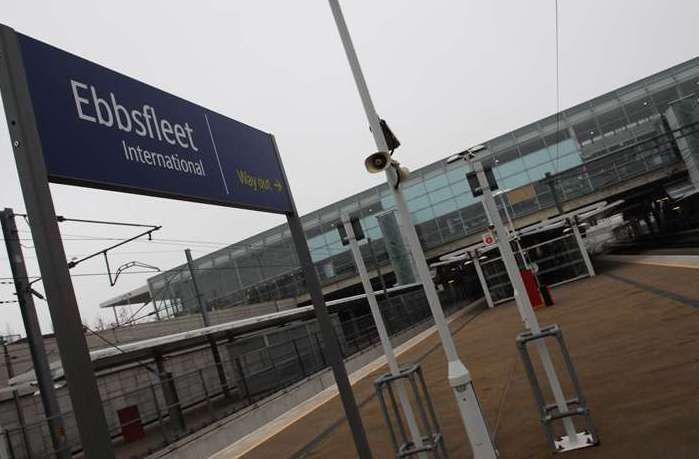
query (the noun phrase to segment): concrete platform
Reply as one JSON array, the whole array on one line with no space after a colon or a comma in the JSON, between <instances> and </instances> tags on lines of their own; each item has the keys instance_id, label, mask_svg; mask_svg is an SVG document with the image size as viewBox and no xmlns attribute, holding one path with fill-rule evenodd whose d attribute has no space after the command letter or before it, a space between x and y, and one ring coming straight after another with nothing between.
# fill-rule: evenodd
<instances>
[{"instance_id":1,"label":"concrete platform","mask_svg":"<svg viewBox=\"0 0 699 459\"><path fill-rule=\"evenodd\" d=\"M553 291L557 305L537 312L542 325L556 323L561 326L584 388L601 441L600 446L567 453L567 457L594 458L699 458L699 278L698 269L606 262L600 266L597 277L562 286ZM540 426L532 395L515 347L514 338L521 329L515 304L509 303L473 316L463 316L451 324L460 355L471 371L489 427L503 458L545 458L551 455ZM331 458L335 459L356 457L354 447L338 398L334 397L280 431L264 433L259 446L245 452L229 449L223 457L252 459L294 457ZM421 361L451 457L470 457L470 452L446 379L446 363L436 336L432 336L402 355L401 362ZM373 394L373 381L385 369L376 371L354 386L374 457L385 458L393 456L384 422Z\"/></svg>"}]
</instances>

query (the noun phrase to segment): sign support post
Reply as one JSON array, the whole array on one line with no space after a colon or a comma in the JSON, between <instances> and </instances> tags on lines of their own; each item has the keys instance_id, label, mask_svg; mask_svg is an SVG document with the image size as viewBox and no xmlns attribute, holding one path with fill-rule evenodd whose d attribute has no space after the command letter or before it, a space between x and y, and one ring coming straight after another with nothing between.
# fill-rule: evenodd
<instances>
[{"instance_id":1,"label":"sign support post","mask_svg":"<svg viewBox=\"0 0 699 459\"><path fill-rule=\"evenodd\" d=\"M247 125L19 33L0 25L0 83L21 184L68 386L85 456L106 459L114 458L111 441L85 339L48 185L49 181L66 184L277 213L286 215L298 256L315 309L325 344L326 357L332 368L360 458L370 459L371 453L318 279L273 136Z\"/></svg>"},{"instance_id":2,"label":"sign support post","mask_svg":"<svg viewBox=\"0 0 699 459\"><path fill-rule=\"evenodd\" d=\"M441 305L404 196L397 183L397 172L390 166L386 171L387 181L396 203L400 225L416 266L417 273L432 313L448 364L448 377L475 459L493 459L497 457L496 451L487 429L473 385L470 373L459 357ZM330 5L345 52L378 150L382 152L388 152L387 142L382 129L365 80L347 27L338 0L329 0Z\"/></svg>"},{"instance_id":3,"label":"sign support post","mask_svg":"<svg viewBox=\"0 0 699 459\"><path fill-rule=\"evenodd\" d=\"M62 459L71 457L70 449L66 443L64 423L56 395L53 378L50 369L42 334L30 285L17 229L12 209L7 208L0 212L0 219L18 300L27 336L33 365L49 431L56 456Z\"/></svg>"},{"instance_id":4,"label":"sign support post","mask_svg":"<svg viewBox=\"0 0 699 459\"><path fill-rule=\"evenodd\" d=\"M15 31L0 24L0 86L19 177L49 308L75 417L85 456L106 459L114 458L110 436L85 337L79 311L50 193L41 145L19 45Z\"/></svg>"},{"instance_id":5,"label":"sign support post","mask_svg":"<svg viewBox=\"0 0 699 459\"><path fill-rule=\"evenodd\" d=\"M318 322L323 341L326 360L331 367L348 423L352 433L358 457L362 459L371 459L372 456L360 414L338 344L336 337L327 309L318 277L313 264L301 220L296 209L292 194L289 191L289 198L292 211L285 213L294 245ZM274 136L271 136L277 158L279 153ZM284 177L284 181L288 184L282 163L279 161Z\"/></svg>"}]
</instances>

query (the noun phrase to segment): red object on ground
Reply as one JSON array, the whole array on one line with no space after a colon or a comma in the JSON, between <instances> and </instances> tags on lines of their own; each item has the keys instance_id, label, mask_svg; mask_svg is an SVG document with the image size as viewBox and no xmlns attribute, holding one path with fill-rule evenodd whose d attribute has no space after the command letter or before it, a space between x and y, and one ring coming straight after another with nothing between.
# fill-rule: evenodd
<instances>
[{"instance_id":1,"label":"red object on ground","mask_svg":"<svg viewBox=\"0 0 699 459\"><path fill-rule=\"evenodd\" d=\"M137 405L131 405L116 411L119 419L122 432L125 442L132 442L144 438L145 434L139 411Z\"/></svg>"},{"instance_id":2,"label":"red object on ground","mask_svg":"<svg viewBox=\"0 0 699 459\"><path fill-rule=\"evenodd\" d=\"M527 291L528 296L534 310L544 307L543 300L539 291L538 284L534 275L531 270L520 270L523 282Z\"/></svg>"}]
</instances>

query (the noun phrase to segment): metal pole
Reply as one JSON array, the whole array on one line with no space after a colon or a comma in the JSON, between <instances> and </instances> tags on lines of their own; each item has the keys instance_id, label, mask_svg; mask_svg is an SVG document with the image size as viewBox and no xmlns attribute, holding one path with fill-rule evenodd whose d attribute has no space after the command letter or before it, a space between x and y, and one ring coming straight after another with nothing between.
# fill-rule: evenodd
<instances>
[{"instance_id":1,"label":"metal pole","mask_svg":"<svg viewBox=\"0 0 699 459\"><path fill-rule=\"evenodd\" d=\"M554 203L559 215L561 215L564 213L561 202L560 202L557 190L556 191L554 179L550 172L545 173L544 183L546 183L549 188L551 192Z\"/></svg>"},{"instance_id":2,"label":"metal pole","mask_svg":"<svg viewBox=\"0 0 699 459\"><path fill-rule=\"evenodd\" d=\"M366 267L361 254L356 236L348 215L342 214L341 219L346 232L353 257L370 307L371 313L375 323L390 372L395 376L399 375L400 369L384 322L370 280ZM402 380L397 381L397 390L400 402L408 427L415 448L423 448L423 442L410 401L405 390L404 384ZM423 458L427 457L425 453L421 453L419 457Z\"/></svg>"},{"instance_id":3,"label":"metal pole","mask_svg":"<svg viewBox=\"0 0 699 459\"><path fill-rule=\"evenodd\" d=\"M510 215L507 207L507 203L505 200L505 192L500 193L501 198L501 202L509 225L509 230L513 236L516 245L524 266L529 268L529 265L521 244L521 242L515 228L514 224Z\"/></svg>"},{"instance_id":4,"label":"metal pole","mask_svg":"<svg viewBox=\"0 0 699 459\"><path fill-rule=\"evenodd\" d=\"M490 217L492 224L495 228L497 236L497 244L499 249L512 286L514 296L519 312L526 327L536 334L540 333L541 329L531 304L508 239L508 233L499 214L494 198L481 163L476 160L471 162L483 194L482 199L486 212ZM549 352L544 340L536 340L536 346L559 412L564 413L568 411L567 404ZM568 417L562 419L571 446L576 444L578 438L573 421Z\"/></svg>"},{"instance_id":5,"label":"metal pole","mask_svg":"<svg viewBox=\"0 0 699 459\"><path fill-rule=\"evenodd\" d=\"M301 221L296 209L291 191L287 190L292 211L286 214L287 220L294 245L312 303L321 334L323 339L327 362L331 366L338 390L349 426L352 433L358 457L362 459L368 459L372 457L366 434L343 360L338 342L327 309L317 273L313 264ZM278 160L284 176L284 183L289 183L283 168L283 164L279 158L279 153L274 136L270 135Z\"/></svg>"},{"instance_id":6,"label":"metal pole","mask_svg":"<svg viewBox=\"0 0 699 459\"><path fill-rule=\"evenodd\" d=\"M0 34L2 65L0 65L0 86L17 168L34 243L67 385L85 456L109 459L114 457L110 435L85 337L73 286L68 270L66 257L48 184L42 149L17 37L13 30L5 26L0 26Z\"/></svg>"},{"instance_id":7,"label":"metal pole","mask_svg":"<svg viewBox=\"0 0 699 459\"><path fill-rule=\"evenodd\" d=\"M474 455L477 459L497 457L494 446L488 432L473 386L470 373L459 358L427 264L403 194L397 186L397 177L395 169L390 166L386 171L387 180L396 203L401 229L412 256L438 331L448 363L448 378L457 402L457 406L463 422ZM358 60L338 0L329 0L330 5L354 78L378 150L387 152L388 148Z\"/></svg>"},{"instance_id":8,"label":"metal pole","mask_svg":"<svg viewBox=\"0 0 699 459\"><path fill-rule=\"evenodd\" d=\"M187 261L188 269L190 273L194 295L201 313L204 324L207 328L210 324L208 313L208 309L201 295L195 273L195 270L191 254L191 250L189 248L185 249L185 253Z\"/></svg>"},{"instance_id":9,"label":"metal pole","mask_svg":"<svg viewBox=\"0 0 699 459\"><path fill-rule=\"evenodd\" d=\"M380 265L376 256L373 246L373 242L371 238L367 237L367 246L369 250L372 261L381 285L382 289L384 293L384 299L388 300L389 296L386 283L381 270Z\"/></svg>"},{"instance_id":10,"label":"metal pole","mask_svg":"<svg viewBox=\"0 0 699 459\"><path fill-rule=\"evenodd\" d=\"M485 298L489 308L493 308L494 306L493 300L482 269L479 258L479 254L477 251L470 254L471 258L473 261L475 269L483 290Z\"/></svg>"},{"instance_id":11,"label":"metal pole","mask_svg":"<svg viewBox=\"0 0 699 459\"><path fill-rule=\"evenodd\" d=\"M207 327L211 326L207 305L202 296L199 289L193 262L191 251L188 247L185 251L186 257L194 292L199 308L201 312L204 324ZM222 391L225 397L230 397L227 380L220 353L215 338L211 335L207 334L207 339L210 345L214 362L216 367Z\"/></svg>"},{"instance_id":12,"label":"metal pole","mask_svg":"<svg viewBox=\"0 0 699 459\"><path fill-rule=\"evenodd\" d=\"M20 427L27 457L31 458L33 455L31 444L26 428L26 423L21 404L21 400L17 391L13 388L12 392L18 423ZM14 373L10 355L8 349L7 344L4 338L0 338L2 341L3 350L8 379L8 380L14 377ZM8 442L9 440L9 434L8 436Z\"/></svg>"},{"instance_id":13,"label":"metal pole","mask_svg":"<svg viewBox=\"0 0 699 459\"><path fill-rule=\"evenodd\" d=\"M62 416L56 394L53 377L51 373L34 301L30 285L14 216L13 209L7 208L0 213L0 219L18 300L28 341L33 365L54 449L58 458L67 458L71 457L70 451L66 443L65 432Z\"/></svg>"},{"instance_id":14,"label":"metal pole","mask_svg":"<svg viewBox=\"0 0 699 459\"><path fill-rule=\"evenodd\" d=\"M572 229L574 235L583 259L587 269L590 277L594 277L596 274L583 240L578 226L577 220L574 216L571 222L570 222Z\"/></svg>"}]
</instances>

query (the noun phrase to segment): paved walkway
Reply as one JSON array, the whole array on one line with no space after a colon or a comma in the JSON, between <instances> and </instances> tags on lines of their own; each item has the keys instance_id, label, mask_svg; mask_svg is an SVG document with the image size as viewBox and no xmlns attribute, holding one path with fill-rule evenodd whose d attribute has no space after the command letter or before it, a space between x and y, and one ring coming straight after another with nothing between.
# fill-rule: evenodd
<instances>
[{"instance_id":1,"label":"paved walkway","mask_svg":"<svg viewBox=\"0 0 699 459\"><path fill-rule=\"evenodd\" d=\"M557 305L537 312L542 324L556 323L561 326L582 382L602 442L600 446L570 453L570 457L593 458L699 458L699 270L691 269L605 262L597 277L562 286L553 291ZM459 352L472 374L488 424L503 458L550 458L526 378L513 341L521 327L514 304L508 303L474 316L464 316L451 323ZM331 458L355 458L354 446L338 398L334 397L243 455L245 459L293 457ZM451 457L471 457L446 377L446 363L436 336L431 336L402 355L401 362L421 361ZM388 436L377 402L373 397L373 381L383 369L375 372L353 386L375 458L393 457ZM232 450L226 457L241 457Z\"/></svg>"}]
</instances>

